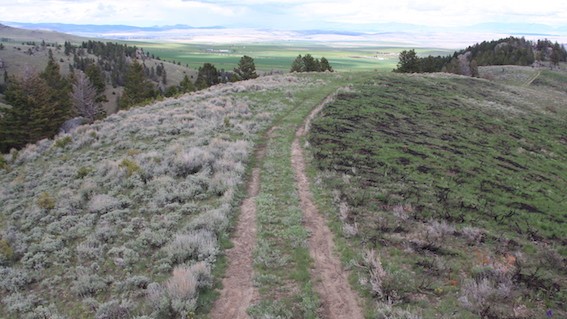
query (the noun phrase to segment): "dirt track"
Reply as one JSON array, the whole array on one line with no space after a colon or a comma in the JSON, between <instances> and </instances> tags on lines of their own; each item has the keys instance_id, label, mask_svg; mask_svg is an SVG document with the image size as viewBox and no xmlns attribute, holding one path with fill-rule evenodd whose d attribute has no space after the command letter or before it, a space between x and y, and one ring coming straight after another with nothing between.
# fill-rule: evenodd
<instances>
[{"instance_id":1,"label":"dirt track","mask_svg":"<svg viewBox=\"0 0 567 319\"><path fill-rule=\"evenodd\" d=\"M358 296L351 288L347 276L335 251L335 246L333 240L333 235L329 228L325 219L319 212L313 201L313 197L309 189L309 181L305 172L305 161L300 143L300 139L307 133L311 119L334 97L330 96L315 109L310 114L301 128L297 130L292 146L292 165L295 171L297 187L300 199L300 203L305 219L305 226L311 234L309 245L310 254L314 261L314 267L311 272L315 288L321 300L321 316L328 319L336 318L363 319L363 314L358 302Z\"/></svg>"},{"instance_id":2,"label":"dirt track","mask_svg":"<svg viewBox=\"0 0 567 319\"><path fill-rule=\"evenodd\" d=\"M329 97L314 109L297 132L292 145L292 165L295 173L297 188L305 221L305 226L311 234L309 241L309 248L310 254L314 261L314 266L311 273L315 288L321 301L320 317L327 319L340 318L363 319L362 311L358 302L358 296L352 291L345 272L338 257L336 256L332 233L328 227L325 219L318 211L312 200L312 195L309 189L309 182L305 172L305 162L300 142L308 127L311 120L333 97ZM210 318L217 319L225 318L238 319L250 318L245 311L258 299L258 293L253 284L253 253L256 243L256 209L255 198L258 194L260 189L260 163L265 154L265 147L256 152L257 164L253 171L246 198L241 205L241 211L232 240L234 247L226 252L229 264L222 283L223 287L220 296L214 304L210 314ZM268 139L273 129L267 133Z\"/></svg>"},{"instance_id":3,"label":"dirt track","mask_svg":"<svg viewBox=\"0 0 567 319\"><path fill-rule=\"evenodd\" d=\"M260 167L255 167L252 173L252 178L248 186L247 195L240 208L241 210L232 241L234 246L226 253L229 263L229 265L222 282L223 286L220 297L216 301L210 313L210 318L232 318L239 319L248 318L247 309L253 302L257 298L258 294L253 285L253 258L252 254L254 250L256 241L256 209L255 198L259 192L260 184ZM261 157L263 152L261 150L257 156Z\"/></svg>"}]
</instances>

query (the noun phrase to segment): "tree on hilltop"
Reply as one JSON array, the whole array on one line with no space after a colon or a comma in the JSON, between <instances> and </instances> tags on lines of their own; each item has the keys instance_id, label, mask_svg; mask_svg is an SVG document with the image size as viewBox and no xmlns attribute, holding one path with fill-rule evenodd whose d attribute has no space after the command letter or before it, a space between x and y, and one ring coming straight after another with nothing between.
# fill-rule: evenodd
<instances>
[{"instance_id":1,"label":"tree on hilltop","mask_svg":"<svg viewBox=\"0 0 567 319\"><path fill-rule=\"evenodd\" d=\"M234 71L237 76L240 80L245 80L257 78L258 76L256 73L254 59L248 56L244 55L240 60L238 64L238 67L234 69Z\"/></svg>"},{"instance_id":2,"label":"tree on hilltop","mask_svg":"<svg viewBox=\"0 0 567 319\"><path fill-rule=\"evenodd\" d=\"M290 72L323 72L327 71L334 72L329 62L326 58L322 57L321 60L314 58L311 54L307 54L304 56L298 55L292 63L291 67Z\"/></svg>"},{"instance_id":3,"label":"tree on hilltop","mask_svg":"<svg viewBox=\"0 0 567 319\"><path fill-rule=\"evenodd\" d=\"M399 53L399 61L397 65L397 69L393 70L396 72L403 73L416 73L420 71L419 63L419 59L414 49L409 50L405 50Z\"/></svg>"},{"instance_id":4,"label":"tree on hilltop","mask_svg":"<svg viewBox=\"0 0 567 319\"><path fill-rule=\"evenodd\" d=\"M304 67L303 58L300 53L292 63L291 67L290 72L304 72Z\"/></svg>"},{"instance_id":5,"label":"tree on hilltop","mask_svg":"<svg viewBox=\"0 0 567 319\"><path fill-rule=\"evenodd\" d=\"M204 89L211 86L219 83L219 72L213 64L209 63L204 63L203 67L199 67L198 74L196 82L197 89Z\"/></svg>"},{"instance_id":6,"label":"tree on hilltop","mask_svg":"<svg viewBox=\"0 0 567 319\"><path fill-rule=\"evenodd\" d=\"M321 72L329 71L330 72L334 72L334 71L329 62L325 57L322 57L320 61L320 68Z\"/></svg>"},{"instance_id":7,"label":"tree on hilltop","mask_svg":"<svg viewBox=\"0 0 567 319\"><path fill-rule=\"evenodd\" d=\"M306 54L303 58L304 72L308 72L319 71L318 68L319 61L314 58L310 55L312 54ZM320 65L319 68L320 70Z\"/></svg>"}]
</instances>

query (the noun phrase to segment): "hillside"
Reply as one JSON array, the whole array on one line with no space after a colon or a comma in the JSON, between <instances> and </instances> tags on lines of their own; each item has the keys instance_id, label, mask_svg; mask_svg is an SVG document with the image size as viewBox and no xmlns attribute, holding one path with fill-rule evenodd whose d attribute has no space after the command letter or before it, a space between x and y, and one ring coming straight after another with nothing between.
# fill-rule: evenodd
<instances>
[{"instance_id":1,"label":"hillside","mask_svg":"<svg viewBox=\"0 0 567 319\"><path fill-rule=\"evenodd\" d=\"M499 82L441 74L417 76L380 75L353 86L325 108L321 117L313 122L309 139L313 156L312 163L319 171L312 176L324 190L314 191L331 214L337 234L343 243L343 255L359 276L356 284L369 299L379 303L372 310L372 317L389 318L386 313L401 315L408 312L427 318L542 318L549 309L559 317L566 316L565 293L567 286L567 206L564 190L567 186L567 73L516 67L482 68L483 75L492 75Z\"/></svg>"},{"instance_id":2,"label":"hillside","mask_svg":"<svg viewBox=\"0 0 567 319\"><path fill-rule=\"evenodd\" d=\"M1 158L0 172L0 318L206 318L217 297L227 295L221 284L224 274L231 274L232 245L231 232L251 233L253 245L246 251L248 282L236 287L236 297L248 286L251 298L225 301L254 318L331 318L339 316L336 299L348 293L330 292L329 287L350 278L366 318L524 318L543 317L549 309L558 317L565 316L567 205L561 191L567 187L567 106L567 76L564 72L514 67L484 67L479 71L490 80L445 74L321 73L268 76L253 80L227 84L115 114L52 140L44 140ZM255 204L255 218L236 225L240 202ZM299 148L305 147L310 184L297 172ZM343 265L318 255L337 246ZM326 217L334 233L335 246L316 246L333 241L329 234L321 236ZM317 105L323 109L309 126L303 122ZM245 181L256 182L256 190L246 190ZM311 127L307 138L300 134L302 127Z\"/></svg>"},{"instance_id":3,"label":"hillside","mask_svg":"<svg viewBox=\"0 0 567 319\"><path fill-rule=\"evenodd\" d=\"M325 84L312 78L280 76L215 87L211 89L126 112L120 112L92 125L82 127L71 135L58 136L54 141L45 140L3 158L0 180L0 274L0 313L3 318L33 317L41 314L62 315L67 318L90 318L124 310L133 315L172 313L173 318L200 307L197 301L198 292L209 289L212 283L211 268L218 256L220 243L227 238L227 228L232 217L249 158L259 135L274 118L291 110L295 94ZM198 281L191 292L174 288L181 273L194 273Z\"/></svg>"},{"instance_id":4,"label":"hillside","mask_svg":"<svg viewBox=\"0 0 567 319\"><path fill-rule=\"evenodd\" d=\"M24 75L25 70L30 69L39 72L45 68L47 64L49 50L51 50L55 59L59 64L62 75L69 75L70 69L78 69L77 59L96 61L100 64L108 63L108 57L98 56L85 50L71 54L66 54L64 44L67 43L80 48L82 44L88 42L88 38L50 31L21 29L0 25L0 42L4 46L0 53L0 71L2 75L0 79L0 85L4 84L4 73L20 77ZM167 75L167 83L163 84L158 80L154 80L156 87L161 86L164 92L167 87L178 85L183 79L185 75L194 80L196 79L196 70L161 59L148 57L144 59L144 64L148 70L163 67ZM113 73L103 68L106 87L104 94L107 100L104 104L104 108L109 115L118 111L117 98L122 94L123 86L112 82ZM101 43L105 41L98 39Z\"/></svg>"}]
</instances>

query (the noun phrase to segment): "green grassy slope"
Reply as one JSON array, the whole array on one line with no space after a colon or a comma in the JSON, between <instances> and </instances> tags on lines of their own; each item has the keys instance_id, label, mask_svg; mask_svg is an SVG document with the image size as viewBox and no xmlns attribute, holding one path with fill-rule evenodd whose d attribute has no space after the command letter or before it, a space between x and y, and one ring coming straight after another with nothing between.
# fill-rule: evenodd
<instances>
[{"instance_id":1,"label":"green grassy slope","mask_svg":"<svg viewBox=\"0 0 567 319\"><path fill-rule=\"evenodd\" d=\"M479 315L488 318L526 318L543 317L548 307L561 317L566 311L567 203L564 191L567 187L567 115L565 73L544 71L529 87L504 85L486 80L447 75L378 75L340 94L336 101L324 109L322 116L314 122L309 140L312 146L313 164L320 172L315 176L325 191L318 193L322 204L334 212L335 228L344 239L344 255L359 275L358 284L370 300L379 300L379 306L368 311L380 317L386 312L401 314L407 309L428 318L474 318Z\"/></svg>"}]
</instances>

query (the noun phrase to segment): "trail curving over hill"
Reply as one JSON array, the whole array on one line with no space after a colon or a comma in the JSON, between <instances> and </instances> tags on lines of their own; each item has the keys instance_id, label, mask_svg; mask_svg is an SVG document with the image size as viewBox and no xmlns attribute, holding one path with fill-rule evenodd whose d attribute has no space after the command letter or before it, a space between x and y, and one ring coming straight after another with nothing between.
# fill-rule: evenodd
<instances>
[{"instance_id":1,"label":"trail curving over hill","mask_svg":"<svg viewBox=\"0 0 567 319\"><path fill-rule=\"evenodd\" d=\"M333 240L333 235L327 224L325 217L321 215L313 201L313 196L309 189L309 181L305 172L306 166L303 151L300 145L300 140L308 131L310 122L322 109L328 103L334 99L333 93L325 99L318 107L314 109L306 119L303 126L298 129L292 145L292 165L295 172L297 188L299 193L301 207L303 211L305 220L305 226L311 234L309 241L309 248L314 264L311 274L315 288L319 295L322 305L322 317L328 319L338 318L363 319L363 313L358 301L358 297L349 284L346 272L343 268L339 259L335 252L335 246Z\"/></svg>"}]
</instances>

